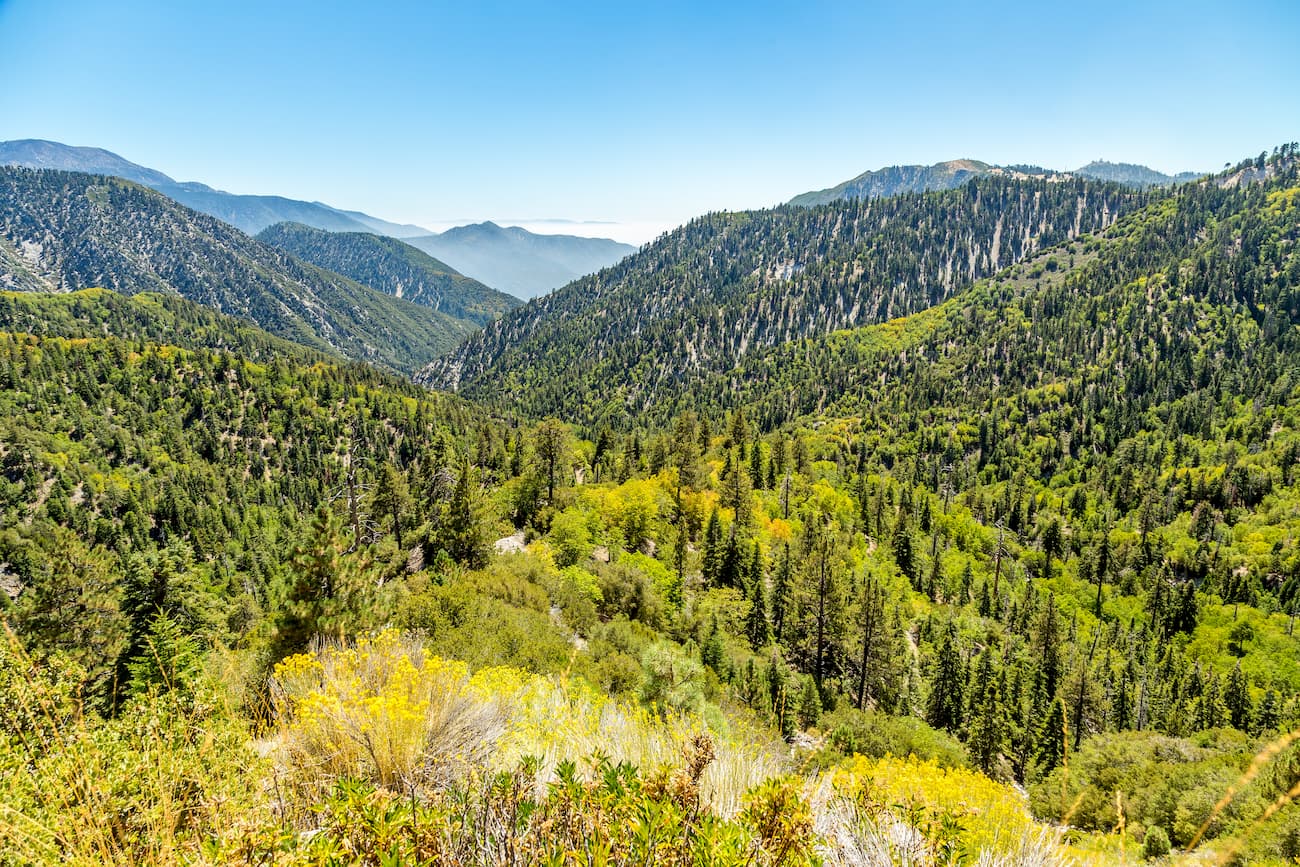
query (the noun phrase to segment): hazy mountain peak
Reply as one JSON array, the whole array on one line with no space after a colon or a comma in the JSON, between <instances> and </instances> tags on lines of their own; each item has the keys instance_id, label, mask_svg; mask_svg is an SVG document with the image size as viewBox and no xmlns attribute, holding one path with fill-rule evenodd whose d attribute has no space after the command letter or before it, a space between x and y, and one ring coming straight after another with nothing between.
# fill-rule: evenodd
<instances>
[{"instance_id":1,"label":"hazy mountain peak","mask_svg":"<svg viewBox=\"0 0 1300 867\"><path fill-rule=\"evenodd\" d=\"M52 141L36 139L25 139L0 142L0 164L39 169L56 169L117 176L150 186L174 184L173 179L163 173L139 165L102 148L71 146Z\"/></svg>"},{"instance_id":2,"label":"hazy mountain peak","mask_svg":"<svg viewBox=\"0 0 1300 867\"><path fill-rule=\"evenodd\" d=\"M1099 158L1077 169L1074 173L1084 177L1141 187L1167 185L1196 179L1203 174L1195 172L1184 172L1171 176L1142 165L1122 162L1112 162Z\"/></svg>"}]
</instances>

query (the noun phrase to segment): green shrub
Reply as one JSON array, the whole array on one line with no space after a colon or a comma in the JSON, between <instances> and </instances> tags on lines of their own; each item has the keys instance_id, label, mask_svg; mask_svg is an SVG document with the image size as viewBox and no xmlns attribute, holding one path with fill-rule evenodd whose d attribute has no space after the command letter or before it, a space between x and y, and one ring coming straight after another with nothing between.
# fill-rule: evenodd
<instances>
[{"instance_id":1,"label":"green shrub","mask_svg":"<svg viewBox=\"0 0 1300 867\"><path fill-rule=\"evenodd\" d=\"M1163 857L1171 851L1171 845L1167 833L1159 825L1148 828L1144 839L1143 850L1143 857L1149 859Z\"/></svg>"},{"instance_id":2,"label":"green shrub","mask_svg":"<svg viewBox=\"0 0 1300 867\"><path fill-rule=\"evenodd\" d=\"M924 721L914 717L895 717L870 710L862 711L847 706L822 717L822 729L828 733L827 745L816 761L825 766L833 764L841 758L857 754L872 758L916 756L920 760L933 760L945 768L964 767L968 764L966 750L954 736L930 726Z\"/></svg>"}]
</instances>

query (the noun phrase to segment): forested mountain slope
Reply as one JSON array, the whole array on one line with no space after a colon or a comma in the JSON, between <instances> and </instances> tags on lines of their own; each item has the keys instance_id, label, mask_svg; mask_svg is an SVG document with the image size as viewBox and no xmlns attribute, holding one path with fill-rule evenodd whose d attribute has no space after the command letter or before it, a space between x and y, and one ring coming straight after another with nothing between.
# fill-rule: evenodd
<instances>
[{"instance_id":1,"label":"forested mountain slope","mask_svg":"<svg viewBox=\"0 0 1300 867\"><path fill-rule=\"evenodd\" d=\"M478 432L483 416L454 397L429 394L402 379L364 365L322 355L175 296L88 291L62 295L0 293L0 461L0 561L9 594L0 607L46 650L60 648L88 669L98 702L125 684L113 685L154 614L165 609L202 641L247 641L269 629L292 595L290 551L320 507L339 499L357 509L376 494L375 481L386 461L426 461L426 472L436 474L435 460L455 464L448 449ZM412 527L404 542L414 545L423 537ZM132 621L131 604L147 606ZM405 565L406 549L394 555Z\"/></svg>"},{"instance_id":2,"label":"forested mountain slope","mask_svg":"<svg viewBox=\"0 0 1300 867\"><path fill-rule=\"evenodd\" d=\"M1049 248L936 307L883 324L790 343L756 354L735 369L702 381L699 387L683 394L681 406L717 407L720 395L758 416L767 427L812 414L895 413L938 406L987 412L1000 400L1019 400L1032 390L1072 383L1067 395L1091 395L1075 416L1079 422L1095 420L1102 406L1126 419L1119 425L1108 415L1099 427L1112 439L1095 447L1108 449L1141 422L1150 403L1180 398L1211 381L1224 401L1288 388L1298 358L1294 327L1300 313L1295 249L1294 158L1287 156L1262 169L1250 161L1208 182L1188 186L1103 231Z\"/></svg>"},{"instance_id":3,"label":"forested mountain slope","mask_svg":"<svg viewBox=\"0 0 1300 867\"><path fill-rule=\"evenodd\" d=\"M401 371L410 371L450 348L474 326L428 308L389 296L256 241L220 221L188 209L143 186L114 178L66 172L0 168L0 255L9 288L61 292L99 286L128 293L147 291L176 293L220 311L245 318L282 337Z\"/></svg>"},{"instance_id":4,"label":"forested mountain slope","mask_svg":"<svg viewBox=\"0 0 1300 867\"><path fill-rule=\"evenodd\" d=\"M506 315L419 374L420 381L514 407L536 416L555 414L583 423L604 422L618 428L670 397L715 373L728 371L761 349L917 312L944 300L976 280L1063 240L1100 229L1149 200L1148 195L1108 185L980 178L956 190L878 200L843 202L815 208L783 207L767 211L714 214L692 221L614 267L578 281Z\"/></svg>"},{"instance_id":5,"label":"forested mountain slope","mask_svg":"<svg viewBox=\"0 0 1300 867\"><path fill-rule=\"evenodd\" d=\"M483 285L414 247L396 239L368 233L330 232L295 223L278 223L257 234L258 240L284 250L306 261L393 296L426 306L475 325L483 325L522 303L516 298Z\"/></svg>"}]
</instances>

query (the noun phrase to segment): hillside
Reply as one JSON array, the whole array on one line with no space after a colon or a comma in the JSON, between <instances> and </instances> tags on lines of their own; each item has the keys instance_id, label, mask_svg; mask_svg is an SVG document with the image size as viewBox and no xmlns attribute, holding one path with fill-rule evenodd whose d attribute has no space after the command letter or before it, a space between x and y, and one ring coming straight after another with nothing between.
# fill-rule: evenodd
<instances>
[{"instance_id":1,"label":"hillside","mask_svg":"<svg viewBox=\"0 0 1300 867\"><path fill-rule=\"evenodd\" d=\"M423 305L480 327L519 305L520 301L463 275L420 250L398 240L369 233L329 232L296 223L277 223L256 235L259 241L284 250L305 261L342 275L392 296Z\"/></svg>"},{"instance_id":2,"label":"hillside","mask_svg":"<svg viewBox=\"0 0 1300 867\"><path fill-rule=\"evenodd\" d=\"M813 208L788 206L766 211L713 214L690 222L610 269L576 282L504 316L419 374L420 381L541 417L552 413L576 422L624 427L640 416L661 419L660 404L714 374L723 374L765 348L917 312L946 299L978 279L1063 240L1100 229L1146 202L1147 194L1083 181L1064 183L991 177L977 179L956 190L878 200L858 200Z\"/></svg>"},{"instance_id":3,"label":"hillside","mask_svg":"<svg viewBox=\"0 0 1300 867\"><path fill-rule=\"evenodd\" d=\"M221 222L188 209L155 192L131 182L85 174L0 168L0 255L6 288L62 292L97 286L129 293L146 291L174 293L256 323L279 336L400 371L413 370L456 344L473 326L419 305L393 298L253 240Z\"/></svg>"},{"instance_id":4,"label":"hillside","mask_svg":"<svg viewBox=\"0 0 1300 867\"><path fill-rule=\"evenodd\" d=\"M534 234L518 227L502 227L490 222L451 228L442 234L406 238L408 243L448 263L463 273L471 274L491 286L524 299L534 298L581 277L612 265L635 251L635 247L606 239L561 235Z\"/></svg>"}]
</instances>

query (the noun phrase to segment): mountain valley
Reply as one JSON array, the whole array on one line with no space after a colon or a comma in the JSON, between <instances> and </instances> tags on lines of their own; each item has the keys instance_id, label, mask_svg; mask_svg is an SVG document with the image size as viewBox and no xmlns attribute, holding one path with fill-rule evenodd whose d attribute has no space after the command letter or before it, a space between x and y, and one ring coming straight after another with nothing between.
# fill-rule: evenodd
<instances>
[{"instance_id":1,"label":"mountain valley","mask_svg":"<svg viewBox=\"0 0 1300 867\"><path fill-rule=\"evenodd\" d=\"M1298 856L1300 763L1300 150L1292 143L1204 178L1154 176L1128 164L1094 164L1070 175L966 161L868 174L828 195L762 210L709 212L606 267L597 245L535 251L534 267L501 262L495 283L441 253L442 238L493 264L499 244L534 242L494 224L401 238L353 213L331 227L281 220L248 234L163 195L160 177L90 151L78 169L0 167L0 676L0 863L524 864L1122 864L1179 859L1283 865ZM532 301L522 282L562 280L572 281Z\"/></svg>"}]
</instances>

